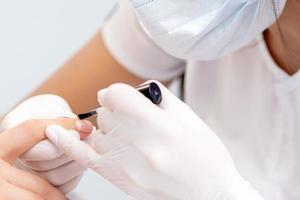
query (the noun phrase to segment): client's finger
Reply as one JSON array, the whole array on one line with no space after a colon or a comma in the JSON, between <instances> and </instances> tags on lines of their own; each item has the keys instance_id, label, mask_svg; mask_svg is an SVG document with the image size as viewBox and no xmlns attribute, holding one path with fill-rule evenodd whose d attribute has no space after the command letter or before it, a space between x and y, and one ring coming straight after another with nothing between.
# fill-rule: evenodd
<instances>
[{"instance_id":1,"label":"client's finger","mask_svg":"<svg viewBox=\"0 0 300 200\"><path fill-rule=\"evenodd\" d=\"M1 180L0 181L0 186L1 184L0 193L0 199L11 200L18 200L22 199L31 200L45 200L45 198L44 198L39 195L27 190L23 189L12 184L8 182Z\"/></svg>"},{"instance_id":2,"label":"client's finger","mask_svg":"<svg viewBox=\"0 0 300 200\"><path fill-rule=\"evenodd\" d=\"M20 156L36 144L45 139L46 139L45 133L45 129L50 125L59 125L67 129L72 130L76 130L78 125L75 119L67 118L60 118L54 120L40 119L28 120L13 128L5 131L0 135L0 157L7 162L12 163ZM86 131L91 130L92 132L92 125L87 121L80 121L86 125L82 125L82 129ZM85 132L80 136L85 139L89 133ZM88 128L90 125L90 129Z\"/></svg>"}]
</instances>

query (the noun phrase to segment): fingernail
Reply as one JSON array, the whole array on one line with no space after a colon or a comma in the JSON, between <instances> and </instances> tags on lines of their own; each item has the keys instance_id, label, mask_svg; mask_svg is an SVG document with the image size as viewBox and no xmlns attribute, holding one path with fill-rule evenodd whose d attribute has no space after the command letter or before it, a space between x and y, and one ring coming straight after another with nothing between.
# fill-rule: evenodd
<instances>
[{"instance_id":1,"label":"fingernail","mask_svg":"<svg viewBox=\"0 0 300 200\"><path fill-rule=\"evenodd\" d=\"M86 120L76 120L75 122L75 126L77 130L77 131L81 132L88 133L92 132L93 128L93 127L92 123Z\"/></svg>"},{"instance_id":2,"label":"fingernail","mask_svg":"<svg viewBox=\"0 0 300 200\"><path fill-rule=\"evenodd\" d=\"M107 88L103 89L98 92L98 101L100 105L103 105L104 99L105 94L107 90Z\"/></svg>"}]
</instances>

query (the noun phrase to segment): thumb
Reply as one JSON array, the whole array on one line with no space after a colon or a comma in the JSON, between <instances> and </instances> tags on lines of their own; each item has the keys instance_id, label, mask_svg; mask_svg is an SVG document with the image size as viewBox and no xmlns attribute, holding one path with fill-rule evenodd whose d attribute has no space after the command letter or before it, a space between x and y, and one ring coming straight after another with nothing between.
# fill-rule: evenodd
<instances>
[{"instance_id":1,"label":"thumb","mask_svg":"<svg viewBox=\"0 0 300 200\"><path fill-rule=\"evenodd\" d=\"M118 83L110 86L109 87L98 92L98 100L100 105L104 107L109 109L111 111L115 111L128 114L131 113L138 113L138 111L141 111L145 109L143 108L155 108L156 106L148 99L134 88L130 86L125 84Z\"/></svg>"},{"instance_id":2,"label":"thumb","mask_svg":"<svg viewBox=\"0 0 300 200\"><path fill-rule=\"evenodd\" d=\"M79 134L75 131L69 131L65 129L62 127L55 125L51 125L53 126L49 126L46 130L46 135L51 142L59 149L71 158L76 161L84 167L87 167L96 170L98 167L102 158L102 156L96 152L93 148L79 139Z\"/></svg>"}]
</instances>

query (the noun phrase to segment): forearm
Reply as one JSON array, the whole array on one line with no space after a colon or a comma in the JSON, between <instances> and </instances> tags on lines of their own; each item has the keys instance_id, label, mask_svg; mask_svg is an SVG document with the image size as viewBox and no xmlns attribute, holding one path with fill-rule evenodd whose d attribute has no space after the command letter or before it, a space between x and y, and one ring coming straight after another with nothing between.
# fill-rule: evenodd
<instances>
[{"instance_id":1,"label":"forearm","mask_svg":"<svg viewBox=\"0 0 300 200\"><path fill-rule=\"evenodd\" d=\"M137 85L145 81L132 74L120 65L111 55L106 48L102 40L101 33L97 33L85 46L66 63L55 73L39 87L35 91L30 94L30 96L41 94L49 93L61 96L67 100L75 113L86 111L91 109L97 107L97 94L98 90L107 86L115 82L123 82L132 85Z\"/></svg>"}]
</instances>

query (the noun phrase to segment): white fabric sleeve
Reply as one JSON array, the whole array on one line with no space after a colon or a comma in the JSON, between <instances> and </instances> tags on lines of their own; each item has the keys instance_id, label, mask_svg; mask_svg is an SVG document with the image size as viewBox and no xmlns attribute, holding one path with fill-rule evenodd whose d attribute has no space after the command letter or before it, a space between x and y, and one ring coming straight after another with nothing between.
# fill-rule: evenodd
<instances>
[{"instance_id":1,"label":"white fabric sleeve","mask_svg":"<svg viewBox=\"0 0 300 200\"><path fill-rule=\"evenodd\" d=\"M183 73L185 66L185 61L173 57L165 52L152 41L140 25L132 7L128 0L121 0L118 6L110 18L105 23L102 29L102 36L106 46L114 58L130 72L144 79L154 79L162 81L174 79L182 73Z\"/></svg>"}]
</instances>

